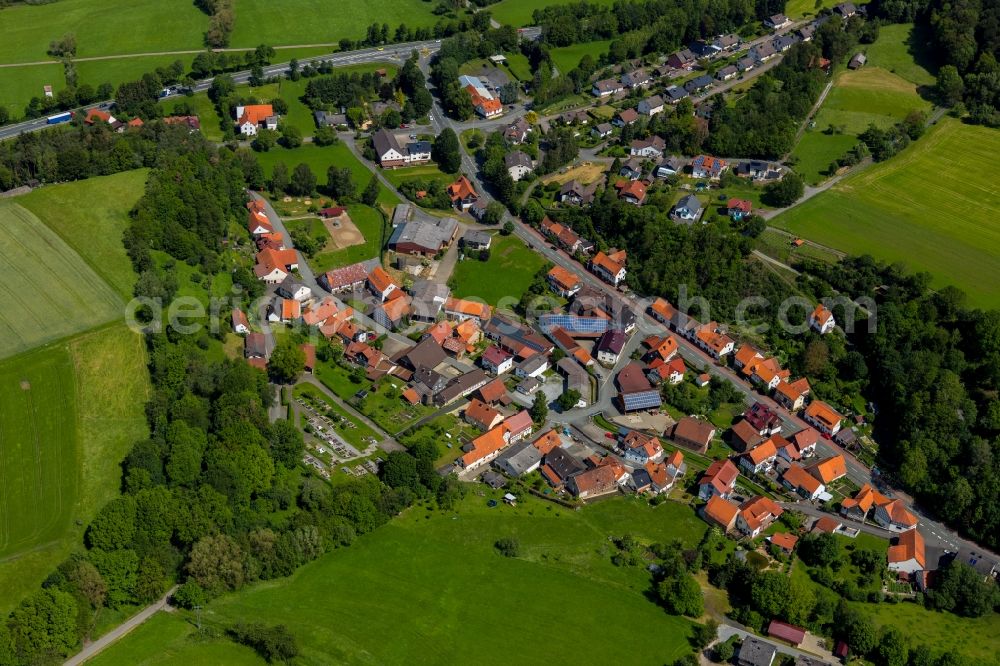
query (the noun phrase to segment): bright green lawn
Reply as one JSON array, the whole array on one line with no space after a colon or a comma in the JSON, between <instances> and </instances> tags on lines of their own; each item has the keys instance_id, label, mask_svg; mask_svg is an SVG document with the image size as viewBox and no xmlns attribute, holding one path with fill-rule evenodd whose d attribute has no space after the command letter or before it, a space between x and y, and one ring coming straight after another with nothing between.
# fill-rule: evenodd
<instances>
[{"instance_id":1,"label":"bright green lawn","mask_svg":"<svg viewBox=\"0 0 1000 666\"><path fill-rule=\"evenodd\" d=\"M191 2L158 2L154 0L103 0L98 3L88 0L61 0L56 3L36 5L19 4L2 10L0 21L0 63L17 63L50 59L46 52L50 41L74 32L77 42L77 57L192 49L203 48L203 34L208 26L208 17ZM258 39L253 46L265 40Z\"/></svg>"},{"instance_id":2,"label":"bright green lawn","mask_svg":"<svg viewBox=\"0 0 1000 666\"><path fill-rule=\"evenodd\" d=\"M830 8L837 4L837 0L789 0L785 5L784 14L791 19L794 20L807 16L815 16L822 8Z\"/></svg>"},{"instance_id":3,"label":"bright green lawn","mask_svg":"<svg viewBox=\"0 0 1000 666\"><path fill-rule=\"evenodd\" d=\"M290 579L266 583L210 603L201 614L206 625L219 628L240 620L287 624L298 639L301 664L513 664L538 663L609 664L666 664L689 652L689 621L665 613L648 599L649 575L642 567L616 567L611 564L612 547L607 537L631 533L646 543L681 538L690 548L706 530L689 506L668 502L654 509L642 502L617 497L572 512L531 497L519 498L518 506L486 507L487 498L471 493L456 512L442 513L415 507L370 535L297 571ZM189 636L192 630L183 615L158 616L150 626L141 628L92 663L99 665L130 664L245 663L245 651L233 649L233 660L228 659L228 642L218 639L196 644ZM494 540L510 535L520 540L521 558L503 558L493 550Z\"/></svg>"},{"instance_id":4,"label":"bright green lawn","mask_svg":"<svg viewBox=\"0 0 1000 666\"><path fill-rule=\"evenodd\" d=\"M455 296L461 298L475 297L491 305L503 304L510 306L517 303L530 285L539 269L544 265L545 261L539 254L528 249L520 239L513 235L507 236L495 235L487 263L469 258L457 263L449 283Z\"/></svg>"},{"instance_id":5,"label":"bright green lawn","mask_svg":"<svg viewBox=\"0 0 1000 666\"><path fill-rule=\"evenodd\" d=\"M38 585L66 555L82 543L83 530L97 510L118 492L121 472L119 464L132 444L146 436L144 406L149 394L145 349L141 337L119 324L83 334L64 344L45 348L0 362L0 455L0 544L0 613L5 613Z\"/></svg>"},{"instance_id":6,"label":"bright green lawn","mask_svg":"<svg viewBox=\"0 0 1000 666\"><path fill-rule=\"evenodd\" d=\"M773 225L821 243L854 254L869 253L885 261L904 262L910 270L930 271L935 286L952 284L965 290L972 305L996 308L1000 303L1000 200L993 169L986 168L1000 149L1000 131L966 124L945 117L923 137L898 156L844 179L838 185L772 220Z\"/></svg>"},{"instance_id":7,"label":"bright green lawn","mask_svg":"<svg viewBox=\"0 0 1000 666\"><path fill-rule=\"evenodd\" d=\"M924 62L931 51L920 31L911 24L888 24L880 26L878 39L873 44L866 46L867 65L883 68L917 85L929 85L934 83L935 77Z\"/></svg>"},{"instance_id":8,"label":"bright green lawn","mask_svg":"<svg viewBox=\"0 0 1000 666\"><path fill-rule=\"evenodd\" d=\"M569 4L575 0L502 0L496 4L488 6L486 10L490 12L495 20L503 24L508 24L517 27L529 26L533 23L533 10L550 5ZM593 0L592 4L605 5L612 5L614 0Z\"/></svg>"},{"instance_id":9,"label":"bright green lawn","mask_svg":"<svg viewBox=\"0 0 1000 666\"><path fill-rule=\"evenodd\" d=\"M433 4L417 0L374 0L342 2L334 4L320 0L285 0L279 3L262 0L241 0L236 12L237 19L231 42L232 48L254 47L261 43L273 44L304 45L323 43L334 44L342 38L358 39L364 37L368 26L373 23L387 23L393 32L402 22L411 28L433 25L437 19L432 13Z\"/></svg>"},{"instance_id":10,"label":"bright green lawn","mask_svg":"<svg viewBox=\"0 0 1000 666\"><path fill-rule=\"evenodd\" d=\"M807 183L815 185L829 177L826 173L831 163L845 155L857 142L856 136L848 134L825 134L817 124L817 127L804 133L792 153L797 160L793 168Z\"/></svg>"},{"instance_id":11,"label":"bright green lawn","mask_svg":"<svg viewBox=\"0 0 1000 666\"><path fill-rule=\"evenodd\" d=\"M51 85L56 92L65 87L64 78L64 72L61 64L52 64L0 69L0 106L6 106L12 118L17 119L22 117L26 106L30 101L32 97L44 97L43 85ZM1 13L9 10L0 10Z\"/></svg>"},{"instance_id":12,"label":"bright green lawn","mask_svg":"<svg viewBox=\"0 0 1000 666\"><path fill-rule=\"evenodd\" d=\"M144 191L147 170L140 169L108 176L43 187L17 199L18 203L31 211L76 251L90 267L126 300L131 298L135 279L133 268L123 246L122 237L129 223L129 213ZM83 206L85 214L74 213Z\"/></svg>"},{"instance_id":13,"label":"bright green lawn","mask_svg":"<svg viewBox=\"0 0 1000 666\"><path fill-rule=\"evenodd\" d=\"M919 97L914 84L887 70L872 66L867 66L859 70L841 72L815 119L816 130L822 131L830 125L843 128L846 134L860 134L872 124L887 128L904 118L913 110L928 111L931 104Z\"/></svg>"},{"instance_id":14,"label":"bright green lawn","mask_svg":"<svg viewBox=\"0 0 1000 666\"><path fill-rule=\"evenodd\" d=\"M291 150L278 146L265 153L256 153L258 160L269 178L276 162L283 161L287 165L290 173L299 162L309 165L315 175L320 186L327 182L327 171L330 166L346 167L352 171L353 179L359 194L372 178L373 172L356 157L344 142L330 146L322 147L306 144ZM381 183L378 203L390 207L399 202L399 198Z\"/></svg>"},{"instance_id":15,"label":"bright green lawn","mask_svg":"<svg viewBox=\"0 0 1000 666\"><path fill-rule=\"evenodd\" d=\"M610 40L576 44L565 47L559 47L550 49L550 53L553 61L561 74L568 74L571 70L575 69L584 55L590 54L595 60L602 54L606 53L611 43Z\"/></svg>"},{"instance_id":16,"label":"bright green lawn","mask_svg":"<svg viewBox=\"0 0 1000 666\"><path fill-rule=\"evenodd\" d=\"M5 266L6 276L0 289L0 358L19 353L40 345L105 323L123 315L122 298L102 280L72 248L30 211L14 201L0 201L0 265ZM78 205L63 212L86 222Z\"/></svg>"}]
</instances>

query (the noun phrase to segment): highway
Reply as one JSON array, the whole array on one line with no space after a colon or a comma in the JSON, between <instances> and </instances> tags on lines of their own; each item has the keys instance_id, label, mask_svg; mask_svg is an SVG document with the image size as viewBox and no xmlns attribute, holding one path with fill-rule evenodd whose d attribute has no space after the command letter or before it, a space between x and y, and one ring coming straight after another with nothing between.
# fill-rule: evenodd
<instances>
[{"instance_id":1,"label":"highway","mask_svg":"<svg viewBox=\"0 0 1000 666\"><path fill-rule=\"evenodd\" d=\"M440 48L441 39L403 43L311 57L298 60L299 65L316 64L324 61L335 67L340 67L359 64L383 62L394 62L401 65L415 49L426 59ZM8 139L26 132L38 131L50 126L44 117L0 127L0 140ZM263 69L265 77L277 76L288 72L289 62L269 65ZM89 109L107 107L114 100L105 100L91 105L70 109L75 113L86 113ZM248 83L250 76L250 70L243 70L230 74L236 84ZM536 27L520 29L520 35L526 39L537 39L541 33L541 29ZM215 77L200 80L191 88L195 92L208 91ZM184 97L183 93L174 93L163 98L167 99Z\"/></svg>"},{"instance_id":2,"label":"highway","mask_svg":"<svg viewBox=\"0 0 1000 666\"><path fill-rule=\"evenodd\" d=\"M335 67L378 62L395 62L401 64L415 49L419 52L435 52L440 46L440 40L424 41L390 45L379 48L371 48L312 57L299 60L300 65L325 61ZM44 117L0 127L0 140L11 138L23 133L36 131L49 127ZM264 70L265 77L278 76L288 71L289 62L266 66ZM237 84L248 83L250 76L250 69L230 74ZM85 113L90 109L104 107L112 103L111 99L71 110L77 113ZM208 91L215 77L201 80L192 87L194 92ZM176 93L163 98L168 99L185 97L183 93Z\"/></svg>"}]
</instances>

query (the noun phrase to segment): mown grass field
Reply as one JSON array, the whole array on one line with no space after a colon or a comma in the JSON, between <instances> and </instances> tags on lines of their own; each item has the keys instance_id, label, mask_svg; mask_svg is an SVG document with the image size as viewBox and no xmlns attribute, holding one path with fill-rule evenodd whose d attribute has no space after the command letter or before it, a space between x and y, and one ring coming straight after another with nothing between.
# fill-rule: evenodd
<instances>
[{"instance_id":1,"label":"mown grass field","mask_svg":"<svg viewBox=\"0 0 1000 666\"><path fill-rule=\"evenodd\" d=\"M344 37L355 39L364 37L368 26L373 23L387 23L393 32L402 22L411 28L433 25L438 19L432 14L433 4L417 0L367 0L363 2L341 2L334 5L323 0L287 0L277 3L260 0L242 0L236 10L236 23L230 46L237 48L254 47L261 43L273 44L302 45L321 43L335 43Z\"/></svg>"},{"instance_id":2,"label":"mown grass field","mask_svg":"<svg viewBox=\"0 0 1000 666\"><path fill-rule=\"evenodd\" d=\"M517 303L533 280L535 275L545 262L543 257L530 249L515 235L503 236L496 234L490 250L490 259L485 262L469 258L457 263L449 283L455 297L464 298L476 297L491 305L501 304L509 307Z\"/></svg>"},{"instance_id":3,"label":"mown grass field","mask_svg":"<svg viewBox=\"0 0 1000 666\"><path fill-rule=\"evenodd\" d=\"M882 26L876 43L864 47L869 61L862 70L838 72L832 89L814 119L814 126L805 132L792 152L797 161L795 169L809 184L817 184L830 176L828 169L831 163L845 154L856 142L856 136L873 123L881 127L892 126L913 110L928 111L932 105L920 97L921 87L933 83L934 77L924 65L918 46L921 39L911 23ZM791 3L785 13L793 17ZM837 132L826 133L831 124Z\"/></svg>"},{"instance_id":4,"label":"mown grass field","mask_svg":"<svg viewBox=\"0 0 1000 666\"><path fill-rule=\"evenodd\" d=\"M262 584L211 603L202 612L203 623L218 629L240 620L287 624L301 645L297 664L390 664L513 664L549 661L578 664L668 664L688 652L689 621L666 614L646 597L650 577L643 567L615 567L610 561L613 549L607 537L630 533L646 543L680 538L691 547L707 529L688 506L669 502L653 509L642 502L617 497L573 512L531 497L519 498L518 506L486 507L487 498L470 494L455 512L439 513L416 507L372 534L297 571L290 579ZM196 640L194 627L180 614L162 614L95 659L94 665L209 663L260 663L223 639ZM496 538L515 536L521 544L520 558L503 558L493 550Z\"/></svg>"},{"instance_id":5,"label":"mown grass field","mask_svg":"<svg viewBox=\"0 0 1000 666\"><path fill-rule=\"evenodd\" d=\"M16 199L17 203L31 211L75 250L80 257L124 299L130 299L135 281L135 274L122 242L122 236L129 223L129 213L143 193L148 170L140 169L112 175L44 187ZM80 214L81 205L85 206L86 214Z\"/></svg>"},{"instance_id":6,"label":"mown grass field","mask_svg":"<svg viewBox=\"0 0 1000 666\"><path fill-rule=\"evenodd\" d=\"M51 64L10 68L0 68L0 106L6 107L12 118L22 118L25 107L33 96L43 97L43 86L50 85L57 91L65 87L63 66L57 63ZM0 10L1 14L8 10ZM0 16L0 22L4 17Z\"/></svg>"},{"instance_id":7,"label":"mown grass field","mask_svg":"<svg viewBox=\"0 0 1000 666\"><path fill-rule=\"evenodd\" d=\"M596 60L602 54L607 52L611 42L608 40L577 44L565 47L551 48L550 53L553 61L560 73L565 74L576 68L583 56L589 54Z\"/></svg>"},{"instance_id":8,"label":"mown grass field","mask_svg":"<svg viewBox=\"0 0 1000 666\"><path fill-rule=\"evenodd\" d=\"M923 32L912 24L888 24L880 26L878 40L865 48L869 65L885 69L917 85L932 85L935 80L928 58L932 48Z\"/></svg>"},{"instance_id":9,"label":"mown grass field","mask_svg":"<svg viewBox=\"0 0 1000 666\"><path fill-rule=\"evenodd\" d=\"M35 588L68 553L81 545L84 529L98 509L118 492L121 471L118 465L134 442L146 436L144 406L149 394L145 348L141 337L120 324L84 333L63 344L33 351L0 363L0 461L0 587L5 591L0 600L0 612L5 613Z\"/></svg>"},{"instance_id":10,"label":"mown grass field","mask_svg":"<svg viewBox=\"0 0 1000 666\"><path fill-rule=\"evenodd\" d=\"M498 22L519 27L533 25L533 12L537 9L551 5L570 4L575 0L502 0L497 3L486 8ZM614 0L593 0L592 4L605 5L612 5Z\"/></svg>"},{"instance_id":11,"label":"mown grass field","mask_svg":"<svg viewBox=\"0 0 1000 666\"><path fill-rule=\"evenodd\" d=\"M12 201L0 202L0 265L5 266L6 274L0 290L0 301L5 305L0 311L0 359L108 322L123 315L123 301L73 249L29 210ZM85 222L78 206L65 212Z\"/></svg>"},{"instance_id":12,"label":"mown grass field","mask_svg":"<svg viewBox=\"0 0 1000 666\"><path fill-rule=\"evenodd\" d=\"M300 162L309 165L316 177L319 186L323 186L327 181L327 170L332 166L350 169L359 195L373 176L373 172L352 153L348 146L341 142L332 146L319 147L312 144L306 144L294 149L288 149L278 146L267 152L255 153L268 178L272 174L274 165L280 161L285 163L291 173ZM399 203L399 198L381 182L378 204L389 207Z\"/></svg>"},{"instance_id":13,"label":"mown grass field","mask_svg":"<svg viewBox=\"0 0 1000 666\"><path fill-rule=\"evenodd\" d=\"M786 16L793 20L808 16L815 16L821 9L830 8L837 4L836 0L805 0L790 0L786 3L784 12Z\"/></svg>"},{"instance_id":14,"label":"mown grass field","mask_svg":"<svg viewBox=\"0 0 1000 666\"><path fill-rule=\"evenodd\" d=\"M166 3L153 0L103 0L99 4L88 0L61 0L57 3L34 5L20 4L0 10L0 63L17 63L51 59L46 52L51 41L73 32L77 41L77 57L84 57L195 49L203 48L203 34L208 26L208 17L192 3Z\"/></svg>"},{"instance_id":15,"label":"mown grass field","mask_svg":"<svg viewBox=\"0 0 1000 666\"><path fill-rule=\"evenodd\" d=\"M919 97L916 84L877 66L867 66L858 70L841 72L815 119L817 131L821 131L832 125L843 129L844 133L856 135L861 133L872 124L882 127L888 127L903 119L912 111L928 111L932 105Z\"/></svg>"},{"instance_id":16,"label":"mown grass field","mask_svg":"<svg viewBox=\"0 0 1000 666\"><path fill-rule=\"evenodd\" d=\"M845 155L858 141L856 136L848 134L825 134L818 126L815 130L805 132L791 154L796 160L794 169L807 183L815 185L828 178L827 171L832 163Z\"/></svg>"},{"instance_id":17,"label":"mown grass field","mask_svg":"<svg viewBox=\"0 0 1000 666\"><path fill-rule=\"evenodd\" d=\"M964 125L955 119L944 118L922 138L896 157L844 179L831 189L775 218L771 224L820 243L853 254L867 253L889 262L903 262L910 270L931 272L934 286L955 285L966 292L972 305L996 308L1000 303L1000 196L997 191L994 171L988 167L1000 148L1000 132L985 127Z\"/></svg>"}]
</instances>

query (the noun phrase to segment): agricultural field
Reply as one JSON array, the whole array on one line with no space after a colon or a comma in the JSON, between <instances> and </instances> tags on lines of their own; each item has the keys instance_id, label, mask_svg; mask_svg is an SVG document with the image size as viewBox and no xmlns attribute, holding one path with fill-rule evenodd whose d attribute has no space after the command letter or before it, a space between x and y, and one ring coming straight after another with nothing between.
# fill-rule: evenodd
<instances>
[{"instance_id":1,"label":"agricultural field","mask_svg":"<svg viewBox=\"0 0 1000 666\"><path fill-rule=\"evenodd\" d=\"M518 27L533 25L533 12L537 9L550 5L569 4L575 0L547 0L543 2L536 0L502 0L496 4L490 5L487 9L496 21ZM594 0L592 4L605 5L612 5L614 0Z\"/></svg>"},{"instance_id":2,"label":"agricultural field","mask_svg":"<svg viewBox=\"0 0 1000 666\"><path fill-rule=\"evenodd\" d=\"M334 145L322 147L306 144L294 149L288 149L278 146L267 152L256 153L257 158L269 179L275 164L280 161L285 163L290 172L300 163L308 164L316 176L319 187L327 183L327 172L330 166L346 167L351 170L358 193L362 191L373 176L373 172L354 155L346 144L341 142ZM378 204L390 208L399 202L399 198L381 182Z\"/></svg>"},{"instance_id":3,"label":"agricultural field","mask_svg":"<svg viewBox=\"0 0 1000 666\"><path fill-rule=\"evenodd\" d=\"M0 359L105 323L123 315L123 302L120 296L64 241L27 208L9 200L0 203L0 262L7 270L7 277L0 291L5 307L0 312Z\"/></svg>"},{"instance_id":4,"label":"agricultural field","mask_svg":"<svg viewBox=\"0 0 1000 666\"><path fill-rule=\"evenodd\" d=\"M387 23L393 32L402 22L411 28L434 25L438 18L432 14L433 4L420 0L367 0L363 2L338 3L335 7L323 0L289 0L279 3L262 0L242 0L236 10L236 21L231 43L233 48L255 48L259 43L294 45L336 44L342 38L358 39L364 37L368 26L373 23Z\"/></svg>"},{"instance_id":5,"label":"agricultural field","mask_svg":"<svg viewBox=\"0 0 1000 666\"><path fill-rule=\"evenodd\" d=\"M607 40L576 44L569 46L550 49L551 59L561 74L565 74L576 68L583 56L590 54L595 60L602 54L607 52L611 42Z\"/></svg>"},{"instance_id":6,"label":"agricultural field","mask_svg":"<svg viewBox=\"0 0 1000 666\"><path fill-rule=\"evenodd\" d=\"M62 65L57 63L11 68L0 68L0 106L6 107L12 119L22 117L25 108L33 96L43 97L43 86L50 85L57 91L64 87L64 73Z\"/></svg>"},{"instance_id":7,"label":"agricultural field","mask_svg":"<svg viewBox=\"0 0 1000 666\"><path fill-rule=\"evenodd\" d=\"M449 281L454 296L460 298L469 298L474 297L495 306L501 303L509 307L517 303L534 279L535 275L545 263L544 257L529 249L517 236L495 235L490 252L490 259L485 262L470 258L458 262ZM496 276L503 276L503 280L498 280Z\"/></svg>"},{"instance_id":8,"label":"agricultural field","mask_svg":"<svg viewBox=\"0 0 1000 666\"><path fill-rule=\"evenodd\" d=\"M17 203L31 211L64 241L102 278L125 300L131 299L136 276L122 242L122 236L129 223L129 213L143 193L147 174L146 168L122 173L43 187L16 199ZM83 202L87 202L86 216L71 214Z\"/></svg>"},{"instance_id":9,"label":"agricultural field","mask_svg":"<svg viewBox=\"0 0 1000 666\"><path fill-rule=\"evenodd\" d=\"M990 163L1000 147L1000 132L983 127L966 125L946 117L898 156L848 177L829 190L773 219L771 225L851 254L870 254L885 261L905 263L910 270L930 272L935 286L954 285L965 291L972 306L995 307L1000 303L1000 249L1000 201L993 172L981 166Z\"/></svg>"},{"instance_id":10,"label":"agricultural field","mask_svg":"<svg viewBox=\"0 0 1000 666\"><path fill-rule=\"evenodd\" d=\"M0 21L0 63L16 63L51 60L46 52L50 42L68 33L74 33L77 41L77 57L85 57L183 50L203 48L203 34L208 26L208 17L192 3L164 3L151 0L107 0L97 3L86 0L61 0L57 3L32 5L19 4L3 9ZM260 37L254 45L268 41Z\"/></svg>"},{"instance_id":11,"label":"agricultural field","mask_svg":"<svg viewBox=\"0 0 1000 666\"><path fill-rule=\"evenodd\" d=\"M668 664L689 651L690 621L667 614L648 599L649 575L643 567L614 567L608 537L631 533L646 544L679 538L692 547L707 529L688 506L670 501L654 508L644 502L616 497L573 512L531 497L520 497L517 506L487 507L487 498L500 495L489 491L484 498L471 493L453 513L431 512L417 506L385 526L295 572L289 579L261 584L209 603L200 615L205 625L219 630L239 620L287 624L299 641L301 663L454 663L501 664L533 662L541 654L558 654L560 662L580 664L619 663L626 648L629 663ZM262 663L221 638L197 639L193 625L181 614L161 614L91 662L98 666L123 664ZM492 544L501 537L516 537L522 546L519 558L505 558L496 553ZM602 640L591 640L598 626Z\"/></svg>"},{"instance_id":12,"label":"agricultural field","mask_svg":"<svg viewBox=\"0 0 1000 666\"><path fill-rule=\"evenodd\" d=\"M69 552L80 545L85 527L100 507L119 492L120 463L133 443L147 436L144 406L150 392L143 339L120 324L95 330L75 337L67 343L36 350L0 363L0 447L5 463L0 471L0 587L5 590L0 608L3 614L34 589Z\"/></svg>"}]
</instances>

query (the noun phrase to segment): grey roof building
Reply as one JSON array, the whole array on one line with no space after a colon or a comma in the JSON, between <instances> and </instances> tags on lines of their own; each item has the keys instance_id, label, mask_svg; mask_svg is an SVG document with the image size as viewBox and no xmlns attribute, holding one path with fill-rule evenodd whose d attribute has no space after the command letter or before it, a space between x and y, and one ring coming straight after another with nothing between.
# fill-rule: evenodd
<instances>
[{"instance_id":1,"label":"grey roof building","mask_svg":"<svg viewBox=\"0 0 1000 666\"><path fill-rule=\"evenodd\" d=\"M393 232L389 240L389 249L397 252L410 253L435 254L454 240L458 229L458 221L448 216L440 218L430 216L408 203L401 203L395 208L392 219Z\"/></svg>"},{"instance_id":2,"label":"grey roof building","mask_svg":"<svg viewBox=\"0 0 1000 666\"><path fill-rule=\"evenodd\" d=\"M478 230L469 230L462 236L462 245L467 248L474 249L488 249L492 241L492 235L486 231Z\"/></svg>"},{"instance_id":3,"label":"grey roof building","mask_svg":"<svg viewBox=\"0 0 1000 666\"><path fill-rule=\"evenodd\" d=\"M743 642L740 648L738 656L738 663L742 666L771 666L775 659L777 651L775 647L771 644L752 637L747 637Z\"/></svg>"},{"instance_id":4,"label":"grey roof building","mask_svg":"<svg viewBox=\"0 0 1000 666\"><path fill-rule=\"evenodd\" d=\"M496 468L512 476L518 477L531 472L539 468L542 460L541 452L530 441L521 441L511 447L495 461Z\"/></svg>"}]
</instances>

